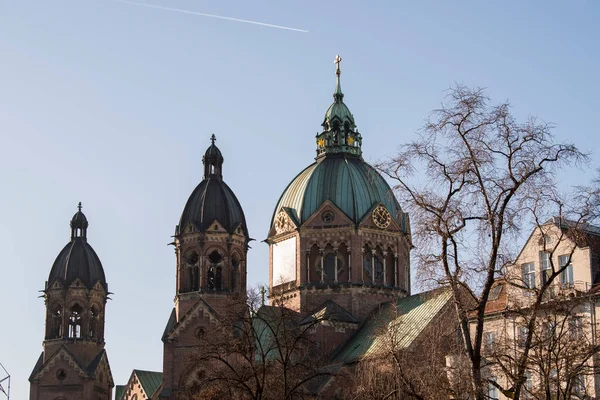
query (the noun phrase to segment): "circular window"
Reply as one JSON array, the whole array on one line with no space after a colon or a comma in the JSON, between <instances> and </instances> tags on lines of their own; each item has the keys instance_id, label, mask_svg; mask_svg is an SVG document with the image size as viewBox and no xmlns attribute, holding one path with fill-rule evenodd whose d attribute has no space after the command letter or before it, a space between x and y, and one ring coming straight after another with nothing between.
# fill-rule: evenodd
<instances>
[{"instance_id":1,"label":"circular window","mask_svg":"<svg viewBox=\"0 0 600 400\"><path fill-rule=\"evenodd\" d=\"M328 224L334 221L334 216L333 212L329 211L325 211L321 216L323 222L328 223Z\"/></svg>"},{"instance_id":2,"label":"circular window","mask_svg":"<svg viewBox=\"0 0 600 400\"><path fill-rule=\"evenodd\" d=\"M56 376L60 381L64 380L67 376L67 374L65 370L61 369L57 371Z\"/></svg>"}]
</instances>

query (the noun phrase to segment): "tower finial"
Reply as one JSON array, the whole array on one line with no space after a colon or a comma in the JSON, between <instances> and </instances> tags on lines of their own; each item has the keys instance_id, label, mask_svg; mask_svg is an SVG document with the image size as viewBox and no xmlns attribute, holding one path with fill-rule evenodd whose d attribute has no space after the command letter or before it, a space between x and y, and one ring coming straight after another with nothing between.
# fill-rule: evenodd
<instances>
[{"instance_id":1,"label":"tower finial","mask_svg":"<svg viewBox=\"0 0 600 400\"><path fill-rule=\"evenodd\" d=\"M336 102L340 102L343 100L343 96L344 96L341 90L340 75L341 75L340 64L342 60L341 56L340 55L336 55L334 62L336 65L336 87L334 95L334 99Z\"/></svg>"},{"instance_id":2,"label":"tower finial","mask_svg":"<svg viewBox=\"0 0 600 400\"><path fill-rule=\"evenodd\" d=\"M82 202L79 202L78 205L78 211L81 212L82 208Z\"/></svg>"},{"instance_id":3,"label":"tower finial","mask_svg":"<svg viewBox=\"0 0 600 400\"><path fill-rule=\"evenodd\" d=\"M342 59L340 55L336 55L334 62L336 65L336 75L338 75L338 77L341 73L340 66L340 62L341 64Z\"/></svg>"},{"instance_id":4,"label":"tower finial","mask_svg":"<svg viewBox=\"0 0 600 400\"><path fill-rule=\"evenodd\" d=\"M212 144L214 145L214 144L216 140L216 137L213 133L211 136L211 140L210 138Z\"/></svg>"}]
</instances>

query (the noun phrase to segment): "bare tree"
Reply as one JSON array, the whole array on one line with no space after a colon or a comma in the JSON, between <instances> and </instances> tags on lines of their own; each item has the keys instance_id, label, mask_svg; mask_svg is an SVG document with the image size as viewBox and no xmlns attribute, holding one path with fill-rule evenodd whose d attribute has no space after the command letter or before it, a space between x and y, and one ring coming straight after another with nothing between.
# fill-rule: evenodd
<instances>
[{"instance_id":1,"label":"bare tree","mask_svg":"<svg viewBox=\"0 0 600 400\"><path fill-rule=\"evenodd\" d=\"M250 290L247 297L232 299L225 315L219 315L219 321L202 335L200 348L191 361L191 367L199 370L195 385L185 394L190 398L214 399L227 398L254 399L299 399L311 396L310 385L322 378L333 375L328 369L324 368L326 355L311 338L311 332L319 320L301 325L299 314L283 306L283 300L276 296L271 297L271 306L261 306L260 296L254 291Z\"/></svg>"},{"instance_id":2,"label":"bare tree","mask_svg":"<svg viewBox=\"0 0 600 400\"><path fill-rule=\"evenodd\" d=\"M510 245L531 219L531 211L541 204L537 195L556 192L555 172L564 166L585 163L588 157L571 144L554 142L551 125L532 118L523 123L517 122L510 112L509 102L491 106L482 89L470 89L460 85L448 91L447 100L440 109L434 111L416 140L403 146L395 157L378 166L380 170L396 181L396 190L411 214L417 266L421 277L452 288L466 354L470 363L472 389L477 399L485 399L484 387L488 384L482 375L482 340L485 310L493 283L513 260L517 251ZM472 298L465 302L459 294L464 288ZM522 379L518 379L515 393L518 397Z\"/></svg>"}]
</instances>

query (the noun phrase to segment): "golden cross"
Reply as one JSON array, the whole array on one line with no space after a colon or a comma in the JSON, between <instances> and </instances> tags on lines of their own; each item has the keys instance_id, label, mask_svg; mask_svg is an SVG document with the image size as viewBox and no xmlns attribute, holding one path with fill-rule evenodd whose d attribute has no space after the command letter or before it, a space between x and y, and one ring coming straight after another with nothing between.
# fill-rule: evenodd
<instances>
[{"instance_id":1,"label":"golden cross","mask_svg":"<svg viewBox=\"0 0 600 400\"><path fill-rule=\"evenodd\" d=\"M341 56L340 55L336 55L334 63L336 64L336 74L339 75L340 75L341 71L340 70L340 63L342 60Z\"/></svg>"}]
</instances>

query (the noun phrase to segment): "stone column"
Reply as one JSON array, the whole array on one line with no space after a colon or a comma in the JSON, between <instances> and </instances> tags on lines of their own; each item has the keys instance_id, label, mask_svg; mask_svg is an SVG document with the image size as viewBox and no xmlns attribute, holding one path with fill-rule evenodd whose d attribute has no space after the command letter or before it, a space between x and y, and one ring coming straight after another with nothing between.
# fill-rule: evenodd
<instances>
[{"instance_id":1,"label":"stone column","mask_svg":"<svg viewBox=\"0 0 600 400\"><path fill-rule=\"evenodd\" d=\"M398 270L397 266L398 258L398 254L396 253L394 253L394 286L397 287L398 287Z\"/></svg>"},{"instance_id":2,"label":"stone column","mask_svg":"<svg viewBox=\"0 0 600 400\"><path fill-rule=\"evenodd\" d=\"M375 272L374 263L376 250L374 249L370 251L372 252L371 256L371 261L372 261L371 266L371 270L372 276L371 274L372 280L371 284L375 284Z\"/></svg>"},{"instance_id":3,"label":"stone column","mask_svg":"<svg viewBox=\"0 0 600 400\"><path fill-rule=\"evenodd\" d=\"M387 285L387 269L386 265L387 251L384 251L383 254L383 282L384 286Z\"/></svg>"},{"instance_id":4,"label":"stone column","mask_svg":"<svg viewBox=\"0 0 600 400\"><path fill-rule=\"evenodd\" d=\"M352 282L352 268L351 249L349 248L347 249L348 257L348 273L349 277L348 278L348 282Z\"/></svg>"},{"instance_id":5,"label":"stone column","mask_svg":"<svg viewBox=\"0 0 600 400\"><path fill-rule=\"evenodd\" d=\"M306 278L306 282L307 284L310 283L310 262L311 250L309 249L310 250L306 250L305 255L306 253L306 274L307 272Z\"/></svg>"},{"instance_id":6,"label":"stone column","mask_svg":"<svg viewBox=\"0 0 600 400\"><path fill-rule=\"evenodd\" d=\"M321 278L320 282L323 283L324 283L324 249L320 249L320 256L321 274Z\"/></svg>"},{"instance_id":7,"label":"stone column","mask_svg":"<svg viewBox=\"0 0 600 400\"><path fill-rule=\"evenodd\" d=\"M338 249L336 248L333 249L334 259L334 282L337 283L338 283L338 257L337 259Z\"/></svg>"}]
</instances>

